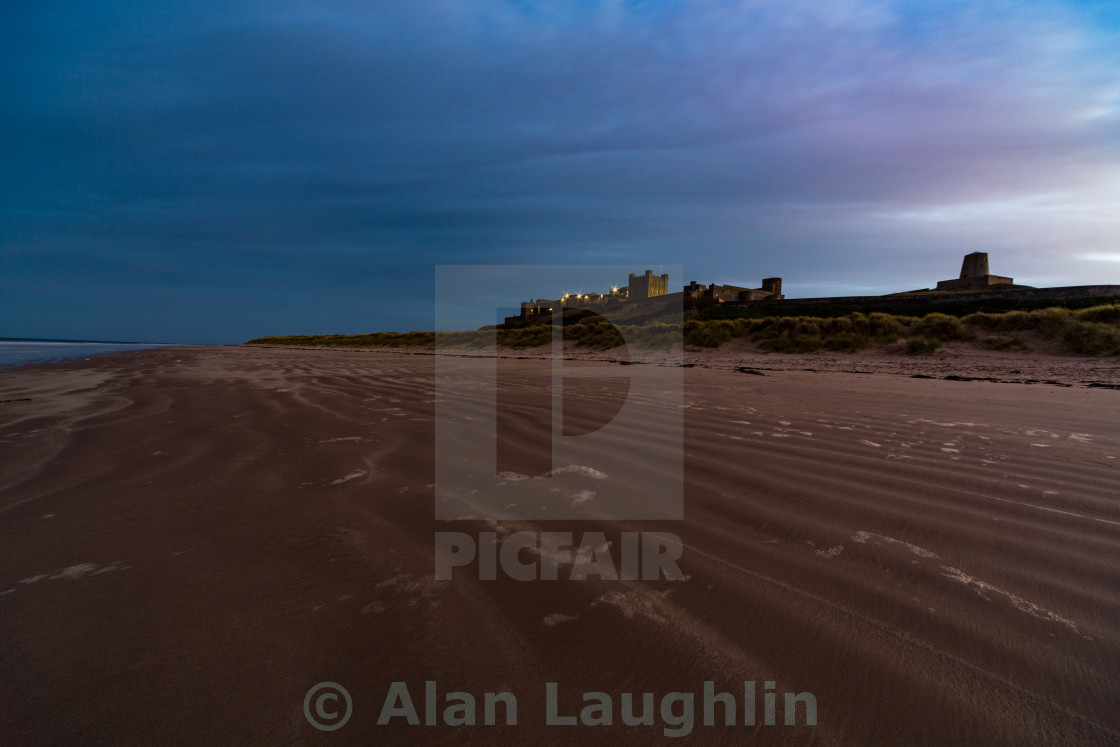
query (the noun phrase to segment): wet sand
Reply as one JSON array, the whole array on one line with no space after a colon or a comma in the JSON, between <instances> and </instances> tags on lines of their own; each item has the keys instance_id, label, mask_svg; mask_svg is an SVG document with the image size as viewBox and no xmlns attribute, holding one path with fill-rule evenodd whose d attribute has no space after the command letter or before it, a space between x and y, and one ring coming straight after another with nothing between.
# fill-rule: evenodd
<instances>
[{"instance_id":1,"label":"wet sand","mask_svg":"<svg viewBox=\"0 0 1120 747\"><path fill-rule=\"evenodd\" d=\"M744 680L816 696L818 725L772 725L703 727L699 702L691 741L704 744L1117 744L1120 736L1120 391L827 372L684 368L684 521L435 522L433 356L395 353L236 348L168 348L0 373L0 744L315 743L646 743L663 738L663 722L631 728L618 723L618 693L702 692L706 680L718 690L741 694ZM624 532L673 532L683 541L682 581L481 581L467 573L439 583L433 577L433 533L446 532L601 531L617 548ZM508 690L517 697L518 726L459 727L376 723L390 682L406 681L422 718L424 682L451 690L481 694ZM539 360L509 360L502 363L503 406L521 412L525 437L502 458L538 463ZM544 683L558 682L562 715L577 714L587 690L615 694L615 726L545 726ZM335 733L309 726L302 705L309 688L325 680L343 684L354 699L351 719ZM574 423L593 423L617 394L590 387L567 403ZM486 362L463 358L462 377L474 377Z\"/></svg>"}]
</instances>

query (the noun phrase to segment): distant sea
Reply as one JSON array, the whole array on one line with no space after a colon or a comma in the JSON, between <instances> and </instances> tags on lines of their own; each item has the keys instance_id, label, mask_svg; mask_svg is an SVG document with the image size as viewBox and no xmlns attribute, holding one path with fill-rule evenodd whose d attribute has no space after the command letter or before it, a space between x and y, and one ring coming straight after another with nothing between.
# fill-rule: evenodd
<instances>
[{"instance_id":1,"label":"distant sea","mask_svg":"<svg viewBox=\"0 0 1120 747\"><path fill-rule=\"evenodd\" d=\"M154 348L162 345L150 343L96 342L53 340L35 340L0 337L0 369L32 363L45 363L87 358L96 354Z\"/></svg>"}]
</instances>

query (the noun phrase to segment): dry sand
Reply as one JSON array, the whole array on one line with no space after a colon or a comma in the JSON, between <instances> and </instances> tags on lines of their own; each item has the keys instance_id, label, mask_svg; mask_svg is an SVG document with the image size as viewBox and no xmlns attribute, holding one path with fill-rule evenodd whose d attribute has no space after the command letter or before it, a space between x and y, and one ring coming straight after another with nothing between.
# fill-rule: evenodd
<instances>
[{"instance_id":1,"label":"dry sand","mask_svg":"<svg viewBox=\"0 0 1120 747\"><path fill-rule=\"evenodd\" d=\"M685 368L685 519L679 522L445 523L433 521L433 357L398 353L235 348L168 348L0 373L0 744L315 743L647 743L661 738L661 727L544 727L544 682L559 682L563 712L573 713L582 692L701 692L705 679L735 693L744 681L776 681L778 692L811 692L818 702L817 726L696 727L691 739L701 744L1117 744L1120 737L1120 394L1109 389L918 379L895 375L792 371L747 375L734 368ZM433 580L433 533L450 529L472 532L533 528L579 532L669 531L683 539L685 581L486 582L464 576L446 583ZM517 727L376 726L387 685L399 679L419 698L427 679L446 690L515 692L520 716ZM321 681L341 682L354 697L352 719L330 735L310 728L301 707L308 688ZM539 360L504 361L505 403L531 397ZM593 419L605 405L599 392L570 402L573 419ZM463 358L463 377L475 376L484 362ZM1061 378L1039 368L1024 378Z\"/></svg>"}]
</instances>

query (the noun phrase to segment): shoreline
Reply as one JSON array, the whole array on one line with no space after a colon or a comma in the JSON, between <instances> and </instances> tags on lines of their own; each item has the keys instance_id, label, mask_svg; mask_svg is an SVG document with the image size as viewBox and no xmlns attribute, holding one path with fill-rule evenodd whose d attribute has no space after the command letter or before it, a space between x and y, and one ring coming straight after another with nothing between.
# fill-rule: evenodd
<instances>
[{"instance_id":1,"label":"shoreline","mask_svg":"<svg viewBox=\"0 0 1120 747\"><path fill-rule=\"evenodd\" d=\"M0 373L32 366L46 366L76 362L87 361L95 357L120 353L132 353L165 348L188 347L204 347L172 343L108 343L88 341L38 340L19 340L11 339L3 342L31 347L44 346L56 346L68 348L68 354L60 356L45 356L22 360L7 361L0 356ZM79 346L111 348L107 350L88 351L83 350Z\"/></svg>"}]
</instances>

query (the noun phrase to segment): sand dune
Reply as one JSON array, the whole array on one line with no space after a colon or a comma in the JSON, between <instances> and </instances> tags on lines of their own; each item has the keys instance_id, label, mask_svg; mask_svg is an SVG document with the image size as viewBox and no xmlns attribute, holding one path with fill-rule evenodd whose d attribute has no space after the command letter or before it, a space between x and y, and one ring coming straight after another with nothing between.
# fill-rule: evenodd
<instances>
[{"instance_id":1,"label":"sand dune","mask_svg":"<svg viewBox=\"0 0 1120 747\"><path fill-rule=\"evenodd\" d=\"M545 682L558 682L563 714L579 713L581 693L702 693L705 680L721 691L742 693L744 680L816 696L817 725L704 726L699 709L691 738L705 744L1117 744L1120 740L1120 391L911 378L897 375L784 371L754 377L723 367L684 369L684 521L597 521L595 464L557 465L582 486L565 504L591 519L435 522L433 356L395 353L234 348L168 348L0 373L0 401L0 418L0 744L310 743L329 738L360 743L643 743L663 738L662 726L545 726ZM433 578L433 534L449 530L507 536L519 531L601 532L615 553L628 532L670 532L681 538L683 581L480 581L471 569L449 582ZM430 679L446 691L516 693L518 726L376 725L388 685L403 680L415 697ZM503 360L501 405L516 436L499 454L513 475L546 463L539 360ZM325 681L342 683L353 697L352 718L333 736L309 727L302 708L308 688ZM592 430L618 402L619 384L579 388L566 402L565 428ZM463 358L464 381L486 362Z\"/></svg>"}]
</instances>

